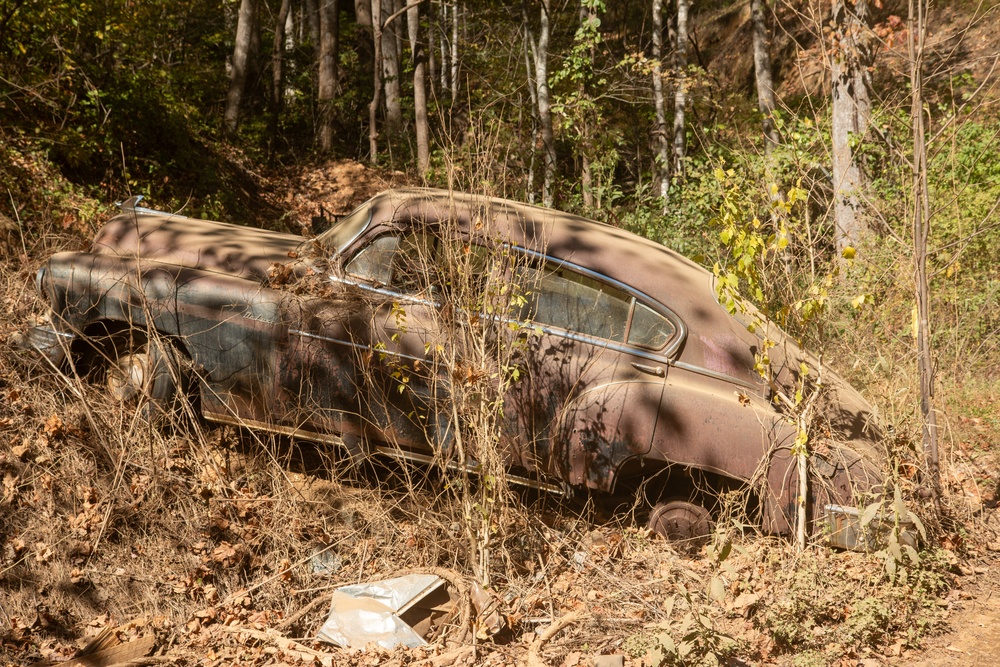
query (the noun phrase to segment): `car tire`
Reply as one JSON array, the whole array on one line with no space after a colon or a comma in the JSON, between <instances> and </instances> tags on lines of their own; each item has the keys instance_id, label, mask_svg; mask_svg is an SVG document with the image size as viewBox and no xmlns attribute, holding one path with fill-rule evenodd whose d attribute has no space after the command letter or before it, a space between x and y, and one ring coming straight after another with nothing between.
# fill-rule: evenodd
<instances>
[{"instance_id":1,"label":"car tire","mask_svg":"<svg viewBox=\"0 0 1000 667\"><path fill-rule=\"evenodd\" d=\"M647 524L650 530L666 539L676 546L689 550L698 550L707 542L714 528L714 523L710 513L704 506L684 500L672 500L656 504L650 511Z\"/></svg>"},{"instance_id":2,"label":"car tire","mask_svg":"<svg viewBox=\"0 0 1000 667\"><path fill-rule=\"evenodd\" d=\"M166 422L179 413L185 391L184 375L181 363L181 356L169 341L160 339L149 339L141 332L126 331L114 340L114 348L108 359L104 382L109 393L125 405L134 405L143 417L156 422Z\"/></svg>"}]
</instances>

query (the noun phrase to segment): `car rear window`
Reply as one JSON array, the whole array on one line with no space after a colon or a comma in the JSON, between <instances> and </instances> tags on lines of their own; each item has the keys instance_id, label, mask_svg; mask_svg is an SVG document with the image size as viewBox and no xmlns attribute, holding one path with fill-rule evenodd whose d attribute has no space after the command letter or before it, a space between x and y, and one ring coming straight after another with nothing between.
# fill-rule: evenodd
<instances>
[{"instance_id":1,"label":"car rear window","mask_svg":"<svg viewBox=\"0 0 1000 667\"><path fill-rule=\"evenodd\" d=\"M369 225L372 218L372 207L370 202L367 202L341 219L328 230L319 235L316 241L329 250L340 253L352 242L362 234Z\"/></svg>"},{"instance_id":2,"label":"car rear window","mask_svg":"<svg viewBox=\"0 0 1000 667\"><path fill-rule=\"evenodd\" d=\"M376 239L355 255L345 268L348 274L366 281L381 285L388 285L392 277L392 261L396 253L399 243L399 238L395 236L383 236Z\"/></svg>"},{"instance_id":3,"label":"car rear window","mask_svg":"<svg viewBox=\"0 0 1000 667\"><path fill-rule=\"evenodd\" d=\"M442 241L434 235L417 232L403 236L388 234L377 238L359 251L347 264L346 272L350 275L368 282L388 287L403 294L414 295L426 293L441 294L451 297L453 279L458 272L466 273L472 278L468 281L458 281L472 292L482 289L488 270L489 251L484 247L462 241Z\"/></svg>"}]
</instances>

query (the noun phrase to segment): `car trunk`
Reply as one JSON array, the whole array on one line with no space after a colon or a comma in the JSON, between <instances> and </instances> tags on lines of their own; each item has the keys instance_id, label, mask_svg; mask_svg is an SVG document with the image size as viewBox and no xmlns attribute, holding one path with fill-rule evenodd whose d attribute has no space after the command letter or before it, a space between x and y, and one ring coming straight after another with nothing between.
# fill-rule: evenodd
<instances>
[{"instance_id":1,"label":"car trunk","mask_svg":"<svg viewBox=\"0 0 1000 667\"><path fill-rule=\"evenodd\" d=\"M259 281L265 280L273 263L286 263L305 239L299 236L218 222L199 220L177 215L127 212L117 216L99 231L94 243L93 252L128 257L139 257L146 260L219 272Z\"/></svg>"}]
</instances>

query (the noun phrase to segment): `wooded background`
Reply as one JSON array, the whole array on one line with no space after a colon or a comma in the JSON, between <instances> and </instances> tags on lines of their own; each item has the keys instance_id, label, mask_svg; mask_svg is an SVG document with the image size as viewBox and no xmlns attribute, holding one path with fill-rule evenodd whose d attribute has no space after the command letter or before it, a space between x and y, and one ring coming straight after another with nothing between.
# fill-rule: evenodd
<instances>
[{"instance_id":1,"label":"wooded background","mask_svg":"<svg viewBox=\"0 0 1000 667\"><path fill-rule=\"evenodd\" d=\"M738 309L743 294L862 392L888 427L887 517L902 503L921 516L931 537L916 558L888 548L870 554L794 549L769 538L755 540L739 518L720 520L714 550L689 561L633 526L564 520L532 509L497 524L496 573L517 634L513 645L479 644L478 664L507 665L539 650L536 618L558 623L584 607L595 614L546 646L548 664L582 665L591 652L660 656L643 664L678 664L737 655L754 664L840 665L885 654L905 665L922 638L948 624L988 648L982 611L993 594L1000 541L1000 382L1000 0L424 0L407 5L401 0L0 0L0 438L0 663L69 658L98 629L145 616L171 644L162 651L179 664L280 663L272 645L307 636L329 603L313 607L331 577L354 582L428 565L475 569L457 521L471 521L464 505L442 506L440 495L394 496L395 476L358 487L343 464L296 472L302 443L262 439L253 446L226 428L161 433L103 391L46 367L15 345L17 333L45 308L32 289L37 267L56 251L87 248L118 202L140 193L153 208L310 235L313 216L343 213L383 186L426 184L552 206L624 228L675 248L716 273L722 305ZM947 641L931 653L957 664L975 662ZM810 399L790 396L792 415L804 428ZM347 657L352 664L395 664L384 654ZM490 540L496 514L474 513ZM268 628L250 641L230 624ZM810 438L826 435L819 418L808 425ZM312 565L328 548L332 569Z\"/></svg>"}]
</instances>

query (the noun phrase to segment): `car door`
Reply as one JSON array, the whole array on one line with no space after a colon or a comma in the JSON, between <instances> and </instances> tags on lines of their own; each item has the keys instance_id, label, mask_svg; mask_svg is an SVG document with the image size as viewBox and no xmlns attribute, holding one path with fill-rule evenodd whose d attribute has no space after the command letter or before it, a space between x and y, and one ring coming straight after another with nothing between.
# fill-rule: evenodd
<instances>
[{"instance_id":1,"label":"car door","mask_svg":"<svg viewBox=\"0 0 1000 667\"><path fill-rule=\"evenodd\" d=\"M524 362L527 377L510 392L519 434L519 456L524 466L541 474L554 474L570 484L611 490L618 467L625 461L650 451L669 361L661 352L680 333L678 324L622 287L580 267L563 262L533 260L515 270L517 283L527 296L519 316L533 325Z\"/></svg>"},{"instance_id":2,"label":"car door","mask_svg":"<svg viewBox=\"0 0 1000 667\"><path fill-rule=\"evenodd\" d=\"M366 292L365 320L357 319L350 330L351 341L363 352L356 370L362 411L369 434L391 446L428 453L433 450L432 443L445 446L452 436L446 400L442 393L446 393L445 370L435 351L441 347L440 318L444 295L437 253L439 239L431 234L420 232L390 232L377 237L360 250L346 265L345 272L349 280L356 280L358 288Z\"/></svg>"},{"instance_id":3,"label":"car door","mask_svg":"<svg viewBox=\"0 0 1000 667\"><path fill-rule=\"evenodd\" d=\"M293 434L321 439L333 434L345 437L364 434L364 412L358 385L358 375L365 349L357 345L351 334L367 321L368 306L361 290L332 278L329 293L320 296L286 294L282 308L288 328L287 345L277 352L278 359L275 370L277 380L274 395L270 398L273 420L284 430Z\"/></svg>"}]
</instances>

